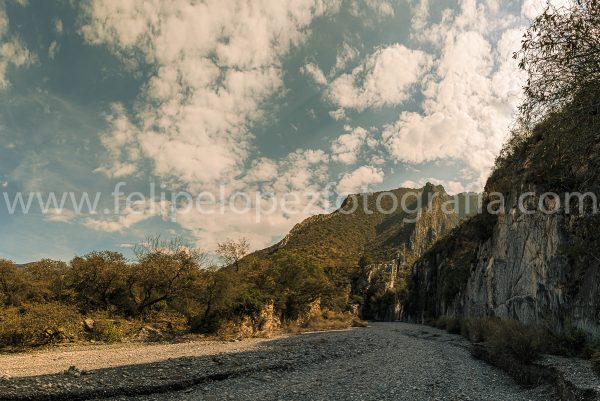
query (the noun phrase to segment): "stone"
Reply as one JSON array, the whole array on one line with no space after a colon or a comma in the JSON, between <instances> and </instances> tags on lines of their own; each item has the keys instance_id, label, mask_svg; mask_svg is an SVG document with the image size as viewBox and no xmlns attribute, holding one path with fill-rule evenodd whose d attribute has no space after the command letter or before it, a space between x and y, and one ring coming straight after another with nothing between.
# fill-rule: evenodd
<instances>
[{"instance_id":1,"label":"stone","mask_svg":"<svg viewBox=\"0 0 600 401\"><path fill-rule=\"evenodd\" d=\"M94 330L95 322L93 319L88 318L83 321L84 329L89 332L91 332Z\"/></svg>"}]
</instances>

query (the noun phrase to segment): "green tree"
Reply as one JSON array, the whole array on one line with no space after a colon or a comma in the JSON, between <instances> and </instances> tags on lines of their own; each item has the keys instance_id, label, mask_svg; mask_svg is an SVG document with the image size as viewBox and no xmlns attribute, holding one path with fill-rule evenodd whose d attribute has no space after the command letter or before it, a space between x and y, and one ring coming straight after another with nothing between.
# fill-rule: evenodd
<instances>
[{"instance_id":1,"label":"green tree","mask_svg":"<svg viewBox=\"0 0 600 401\"><path fill-rule=\"evenodd\" d=\"M521 108L526 122L536 123L550 112L559 110L566 104L572 101L577 94L591 91L590 98L597 108L600 91L598 84L600 80L600 0L571 0L559 7L549 5L543 13L533 21L522 40L522 49L513 56L519 60L519 67L528 73L528 79L524 89L526 98ZM581 107L593 106L588 104Z\"/></svg>"},{"instance_id":2,"label":"green tree","mask_svg":"<svg viewBox=\"0 0 600 401\"><path fill-rule=\"evenodd\" d=\"M35 297L35 292L32 284L32 280L22 268L17 266L11 261L3 259L0 259L0 302L5 305L16 306Z\"/></svg>"},{"instance_id":3,"label":"green tree","mask_svg":"<svg viewBox=\"0 0 600 401\"><path fill-rule=\"evenodd\" d=\"M149 308L162 302L173 302L182 297L188 296L194 288L200 272L207 262L206 254L188 244L181 237L166 241L161 240L159 236L146 238L148 239L134 248L138 262L130 266L130 270L126 280L126 288L134 307L135 314L144 315Z\"/></svg>"},{"instance_id":4,"label":"green tree","mask_svg":"<svg viewBox=\"0 0 600 401\"><path fill-rule=\"evenodd\" d=\"M104 251L100 252L93 252L81 257L75 257L70 263L71 267L70 284L75 292L81 307L85 310L94 310L99 308L110 309L113 304L111 301L116 297L121 289L124 276L128 269L127 261L123 255L117 252Z\"/></svg>"}]
</instances>

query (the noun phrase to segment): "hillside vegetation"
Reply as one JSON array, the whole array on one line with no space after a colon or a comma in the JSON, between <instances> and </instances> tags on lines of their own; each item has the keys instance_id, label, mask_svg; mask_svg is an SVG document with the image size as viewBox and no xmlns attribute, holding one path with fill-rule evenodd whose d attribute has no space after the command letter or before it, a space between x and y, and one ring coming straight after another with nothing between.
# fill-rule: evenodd
<instances>
[{"instance_id":1,"label":"hillside vegetation","mask_svg":"<svg viewBox=\"0 0 600 401\"><path fill-rule=\"evenodd\" d=\"M268 259L282 252L294 254L325 267L353 269L357 267L360 258L364 256L373 263L393 260L401 249L402 244L408 244L415 227L414 219L422 210L428 208L433 199L438 205L444 202L450 202L454 199L446 193L443 187L428 184L420 189L401 188L390 191L349 196L337 211L331 214L314 216L295 226L282 241L271 247L253 254L250 258ZM461 210L464 216L466 208L472 213L476 211L473 201L475 194L468 196L461 194L455 201L454 207ZM449 230L457 224L460 218L458 213L449 213L443 216L445 228L441 231ZM394 208L393 199L386 194L393 194L397 201L397 207ZM400 206L403 196L405 200L405 209ZM468 200L470 209L464 206Z\"/></svg>"}]
</instances>

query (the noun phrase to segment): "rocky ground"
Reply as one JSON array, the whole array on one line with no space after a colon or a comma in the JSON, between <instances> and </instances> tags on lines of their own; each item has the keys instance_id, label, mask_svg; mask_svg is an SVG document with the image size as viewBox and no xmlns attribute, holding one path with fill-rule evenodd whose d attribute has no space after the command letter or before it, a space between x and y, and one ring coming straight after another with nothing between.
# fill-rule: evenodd
<instances>
[{"instance_id":1,"label":"rocky ground","mask_svg":"<svg viewBox=\"0 0 600 401\"><path fill-rule=\"evenodd\" d=\"M77 367L62 373L52 372L47 363L41 372L54 374L31 377L26 376L36 369L40 355L29 359L25 354L17 363L12 355L0 356L0 372L15 375L0 382L0 400L58 400L81 399L140 400L405 400L549 400L555 398L548 387L523 388L502 372L472 357L464 339L432 328L401 323L374 323L371 327L342 331L304 334L265 340L251 340L234 343L188 343L148 346L119 346L97 347L93 350L82 349L70 357ZM105 365L109 359L116 361L130 360L126 366ZM63 371L68 357L55 366L54 371ZM104 355L104 363L99 359L93 360L94 352ZM131 361L145 362L131 366Z\"/></svg>"}]
</instances>

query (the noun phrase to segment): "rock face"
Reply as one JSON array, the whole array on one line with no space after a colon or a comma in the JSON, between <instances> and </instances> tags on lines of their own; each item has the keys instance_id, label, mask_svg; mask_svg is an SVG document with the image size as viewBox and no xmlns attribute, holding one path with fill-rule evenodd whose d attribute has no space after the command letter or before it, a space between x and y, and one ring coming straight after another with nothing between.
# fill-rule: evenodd
<instances>
[{"instance_id":1,"label":"rock face","mask_svg":"<svg viewBox=\"0 0 600 401\"><path fill-rule=\"evenodd\" d=\"M517 199L524 190L508 195L506 212L495 216L478 216L464 224L454 233L436 245L413 264L410 281L410 294L403 318L421 322L441 316L468 318L494 317L515 319L527 324L545 324L557 332L568 326L573 326L584 330L595 337L600 335L600 260L594 256L593 242L580 227L597 225L596 215L566 213L564 205L551 214L536 210L518 210ZM528 204L537 204L540 197L532 196Z\"/></svg>"},{"instance_id":2,"label":"rock face","mask_svg":"<svg viewBox=\"0 0 600 401\"><path fill-rule=\"evenodd\" d=\"M358 277L353 286L352 292L362 300L360 314L362 318L381 321L391 321L398 320L404 315L404 306L407 295L407 285L411 265L416 260L437 241L458 225L458 214L446 211L444 203L449 201L449 196L441 189L428 184L423 189L421 193L423 207L416 214L413 221L405 225L403 235L398 237L398 243L395 257L390 261L371 264L361 267Z\"/></svg>"},{"instance_id":3,"label":"rock face","mask_svg":"<svg viewBox=\"0 0 600 401\"><path fill-rule=\"evenodd\" d=\"M556 331L573 326L584 330L592 336L600 337L600 237L597 232L600 225L600 112L596 96L583 92L575 95L572 103L564 105L562 109L543 118L535 127L514 133L496 162L495 168L486 184L482 213L473 217L435 245L413 264L409 286L410 290L404 317L411 320L422 321L445 315L464 318L495 317L515 319L527 324L543 324Z\"/></svg>"}]
</instances>

